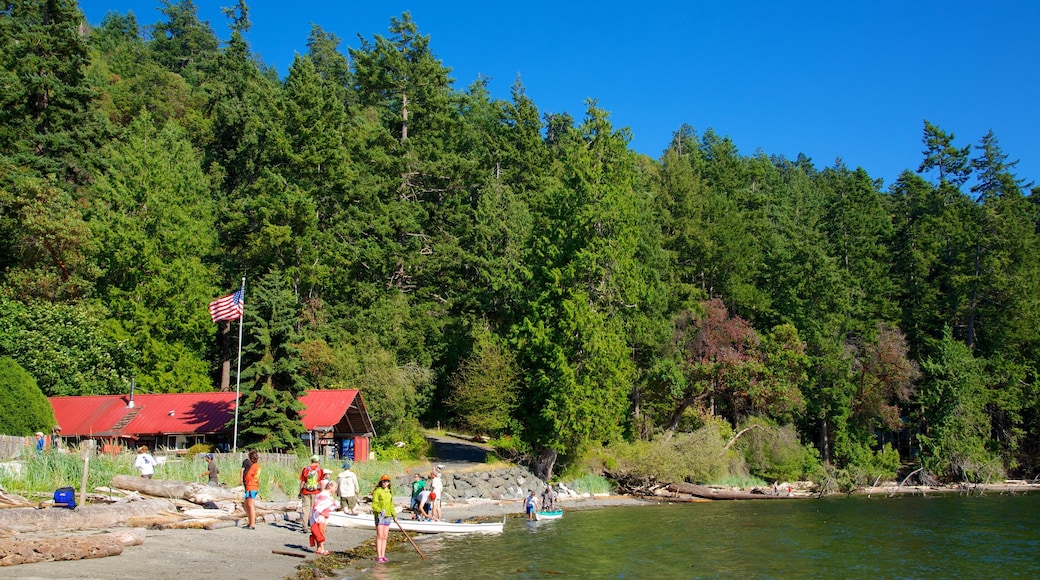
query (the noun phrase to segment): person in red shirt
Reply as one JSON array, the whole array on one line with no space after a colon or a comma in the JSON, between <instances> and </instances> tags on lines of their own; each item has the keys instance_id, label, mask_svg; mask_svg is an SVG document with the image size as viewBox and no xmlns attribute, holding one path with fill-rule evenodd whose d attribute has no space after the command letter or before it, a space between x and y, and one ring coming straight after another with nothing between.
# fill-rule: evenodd
<instances>
[{"instance_id":1,"label":"person in red shirt","mask_svg":"<svg viewBox=\"0 0 1040 580\"><path fill-rule=\"evenodd\" d=\"M302 470L300 477L301 519L304 522L309 519L313 509L315 497L325 488L325 484L331 479L331 472L323 469L320 465L320 457L317 455L312 455L310 464ZM309 533L308 527L305 523L303 527L303 533Z\"/></svg>"}]
</instances>

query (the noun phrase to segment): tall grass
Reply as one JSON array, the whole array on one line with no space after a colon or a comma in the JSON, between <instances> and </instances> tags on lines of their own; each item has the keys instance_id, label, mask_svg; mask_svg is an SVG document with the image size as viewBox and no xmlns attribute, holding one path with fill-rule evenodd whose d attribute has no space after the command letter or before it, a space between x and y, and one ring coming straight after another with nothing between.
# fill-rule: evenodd
<instances>
[{"instance_id":1,"label":"tall grass","mask_svg":"<svg viewBox=\"0 0 1040 580\"><path fill-rule=\"evenodd\" d=\"M570 488L578 494L601 494L610 493L612 490L611 482L601 475L589 474L584 474L573 480L570 484Z\"/></svg>"},{"instance_id":2,"label":"tall grass","mask_svg":"<svg viewBox=\"0 0 1040 580\"><path fill-rule=\"evenodd\" d=\"M0 474L0 485L10 492L25 495L30 495L35 492L52 492L57 488L70 486L79 489L82 480L84 463L79 453L62 453L50 451L40 454L34 452L22 455L27 458L22 462L20 475L11 470L3 470ZM109 485L113 476L121 474L135 474L132 456L123 456L99 455L91 457L88 470L87 489Z\"/></svg>"},{"instance_id":3,"label":"tall grass","mask_svg":"<svg viewBox=\"0 0 1040 580\"><path fill-rule=\"evenodd\" d=\"M79 490L83 474L84 462L80 453L66 453L48 451L41 454L25 452L20 475L11 470L0 470L0 485L9 492L29 497L36 492L51 494L55 489L70 486ZM295 499L299 491L299 477L302 470L310 462L306 459L301 459L294 465L261 462L260 497L268 501L279 501ZM110 486L112 478L117 475L139 475L134 466L135 453L91 455L88 467L87 490ZM359 495L366 495L373 490L382 474L390 475L394 484L392 490L396 497L408 496L408 481L401 487L396 480L407 475L408 471L399 461L368 461L352 464L352 469L358 477L360 486ZM208 479L201 474L207 470L205 457L201 453L193 458L171 458L155 468L154 479L189 481L205 483ZM236 458L217 455L220 484L229 488L241 487L241 462ZM330 471L334 479L342 469L342 461L322 461L322 467Z\"/></svg>"}]
</instances>

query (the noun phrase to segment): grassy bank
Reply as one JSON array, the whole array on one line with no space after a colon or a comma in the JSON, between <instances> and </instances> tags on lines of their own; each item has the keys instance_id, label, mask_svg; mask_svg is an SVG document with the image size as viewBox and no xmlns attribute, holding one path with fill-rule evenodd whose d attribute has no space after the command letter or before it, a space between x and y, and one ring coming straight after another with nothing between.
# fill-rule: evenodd
<instances>
[{"instance_id":1,"label":"grassy bank","mask_svg":"<svg viewBox=\"0 0 1040 580\"><path fill-rule=\"evenodd\" d=\"M24 460L17 463L21 468L0 470L0 485L9 492L29 497L36 493L50 493L59 488L69 486L79 489L83 476L84 462L80 454L49 451L41 454L27 453ZM297 497L300 471L309 463L308 458L301 458L293 464L262 463L260 496L271 501ZM135 454L126 453L117 455L103 454L95 455L90 458L87 475L87 491L108 486L115 475L137 475L138 471L134 468ZM170 458L156 467L154 477L160 479L205 482L202 473L206 471L206 462L201 454L191 458ZM403 463L392 461L370 461L352 464L352 469L358 477L362 495L374 488L381 475L385 473L394 477L406 474L407 468ZM222 485L231 488L240 486L241 462L235 458L218 456L217 465L220 471L219 479ZM343 469L340 461L322 461L322 467L336 474ZM394 489L395 496L408 492L403 489Z\"/></svg>"}]
</instances>

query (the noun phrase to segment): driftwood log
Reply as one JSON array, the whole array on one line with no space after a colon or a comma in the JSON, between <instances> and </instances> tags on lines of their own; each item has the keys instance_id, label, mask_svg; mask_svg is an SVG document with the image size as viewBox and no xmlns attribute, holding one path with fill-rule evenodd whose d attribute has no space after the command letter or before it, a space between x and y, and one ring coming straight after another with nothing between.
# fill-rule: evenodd
<instances>
[{"instance_id":1,"label":"driftwood log","mask_svg":"<svg viewBox=\"0 0 1040 580\"><path fill-rule=\"evenodd\" d=\"M111 487L134 491L151 496L156 497L186 500L202 506L205 502L241 501L242 497L241 492L225 488L213 487L198 483L173 480L165 480L147 479L125 475L117 475L112 478Z\"/></svg>"},{"instance_id":2,"label":"driftwood log","mask_svg":"<svg viewBox=\"0 0 1040 580\"><path fill-rule=\"evenodd\" d=\"M122 554L124 547L142 544L145 538L145 532L142 528L102 534L54 537L26 540L0 539L0 567L28 563L96 558Z\"/></svg>"},{"instance_id":3,"label":"driftwood log","mask_svg":"<svg viewBox=\"0 0 1040 580\"><path fill-rule=\"evenodd\" d=\"M731 500L752 499L756 500L769 499L792 499L798 497L789 494L783 495L774 495L770 493L718 490L705 486L686 483L673 483L666 486L667 490L674 493L689 495L700 498L720 500Z\"/></svg>"},{"instance_id":4,"label":"driftwood log","mask_svg":"<svg viewBox=\"0 0 1040 580\"><path fill-rule=\"evenodd\" d=\"M0 510L0 530L21 533L60 530L79 530L98 529L123 525L132 517L152 515L162 511L171 511L175 509L170 501L162 499L146 499L138 501L105 505L94 505L80 506L75 509L59 508L38 509L32 508L16 508Z\"/></svg>"},{"instance_id":5,"label":"driftwood log","mask_svg":"<svg viewBox=\"0 0 1040 580\"><path fill-rule=\"evenodd\" d=\"M0 490L0 509L23 507L32 507L36 505L27 499L16 494L11 494Z\"/></svg>"}]
</instances>

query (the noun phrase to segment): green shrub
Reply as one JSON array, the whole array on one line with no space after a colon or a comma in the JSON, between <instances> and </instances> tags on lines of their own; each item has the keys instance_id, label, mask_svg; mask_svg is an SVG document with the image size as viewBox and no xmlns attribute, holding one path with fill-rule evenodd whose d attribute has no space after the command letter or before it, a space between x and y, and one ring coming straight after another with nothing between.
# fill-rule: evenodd
<instances>
[{"instance_id":1,"label":"green shrub","mask_svg":"<svg viewBox=\"0 0 1040 580\"><path fill-rule=\"evenodd\" d=\"M489 444L494 450L494 454L506 460L515 462L520 460L529 452L529 448L520 438L509 435L503 435L500 437L489 440Z\"/></svg>"},{"instance_id":2,"label":"green shrub","mask_svg":"<svg viewBox=\"0 0 1040 580\"><path fill-rule=\"evenodd\" d=\"M900 460L898 452L892 445L886 445L876 451L863 444L849 445L849 461L841 468L836 470L832 475L836 482L838 488L843 491L849 491L856 488L872 485L878 479L893 479L900 468Z\"/></svg>"},{"instance_id":3,"label":"green shrub","mask_svg":"<svg viewBox=\"0 0 1040 580\"><path fill-rule=\"evenodd\" d=\"M184 457L187 460L193 460L197 455L210 453L214 451L214 447L212 444L202 443L197 443L189 448Z\"/></svg>"},{"instance_id":4,"label":"green shrub","mask_svg":"<svg viewBox=\"0 0 1040 580\"><path fill-rule=\"evenodd\" d=\"M742 454L749 474L768 481L789 481L818 478L822 473L818 452L813 447L802 445L799 441L797 432L793 426L778 427L760 419L750 419L744 428L754 425L759 426L744 433L733 446Z\"/></svg>"},{"instance_id":5,"label":"green shrub","mask_svg":"<svg viewBox=\"0 0 1040 580\"><path fill-rule=\"evenodd\" d=\"M611 471L613 476L663 482L686 482L702 483L719 479L728 473L728 461L723 454L724 443L718 424L710 423L692 433L679 433L669 439L660 438L652 442L616 443L611 446L617 468Z\"/></svg>"},{"instance_id":6,"label":"green shrub","mask_svg":"<svg viewBox=\"0 0 1040 580\"><path fill-rule=\"evenodd\" d=\"M577 493L582 494L599 494L610 493L613 487L610 481L601 475L589 474L586 473L571 481L568 486Z\"/></svg>"},{"instance_id":7,"label":"green shrub","mask_svg":"<svg viewBox=\"0 0 1040 580\"><path fill-rule=\"evenodd\" d=\"M50 433L56 422L51 405L31 374L13 359L5 356L0 358L0 422L0 433L15 436L30 435L37 431Z\"/></svg>"}]
</instances>

